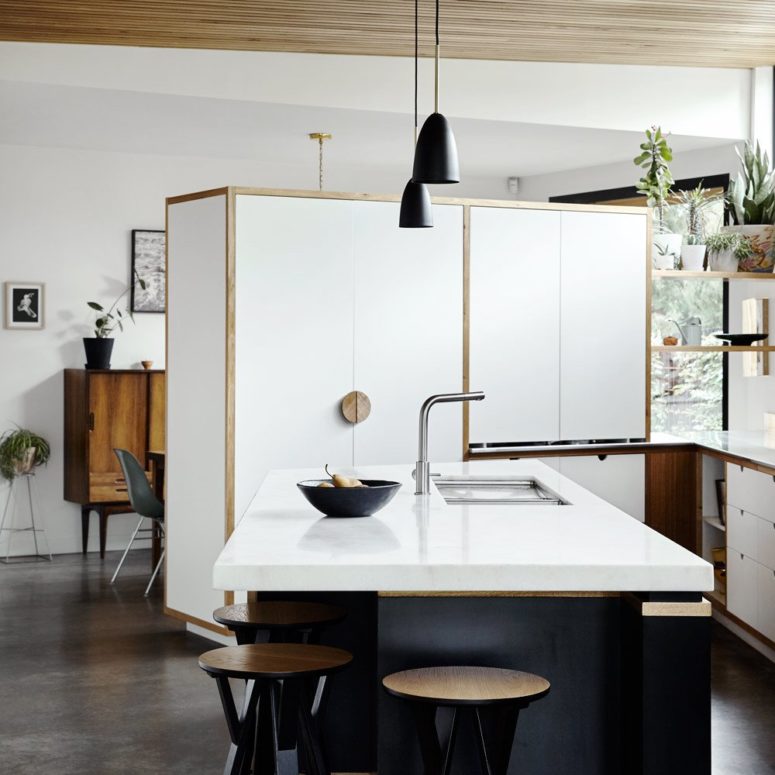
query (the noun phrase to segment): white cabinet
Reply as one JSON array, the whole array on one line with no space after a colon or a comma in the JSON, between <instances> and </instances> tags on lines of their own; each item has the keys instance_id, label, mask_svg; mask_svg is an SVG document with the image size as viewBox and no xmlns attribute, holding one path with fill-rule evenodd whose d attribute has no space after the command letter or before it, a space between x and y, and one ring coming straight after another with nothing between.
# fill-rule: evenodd
<instances>
[{"instance_id":1,"label":"white cabinet","mask_svg":"<svg viewBox=\"0 0 775 775\"><path fill-rule=\"evenodd\" d=\"M354 270L353 346L354 387L368 394L372 404L371 417L354 427L354 460L356 465L405 463L416 460L419 410L424 399L433 393L456 392L462 390L463 282L463 212L460 206L434 206L434 229L398 229L399 204L381 202L354 202ZM430 417L429 456L433 461L460 460L462 455L462 405L453 403L434 406Z\"/></svg>"},{"instance_id":2,"label":"white cabinet","mask_svg":"<svg viewBox=\"0 0 775 775\"><path fill-rule=\"evenodd\" d=\"M775 570L760 564L757 568L757 582L758 603L756 628L769 639L775 641Z\"/></svg>"},{"instance_id":3,"label":"white cabinet","mask_svg":"<svg viewBox=\"0 0 775 775\"><path fill-rule=\"evenodd\" d=\"M471 211L470 319L470 386L487 392L486 400L470 405L470 442L550 441L559 439L560 339L560 212L473 207Z\"/></svg>"},{"instance_id":4,"label":"white cabinet","mask_svg":"<svg viewBox=\"0 0 775 775\"><path fill-rule=\"evenodd\" d=\"M470 408L469 444L522 442L639 439L646 435L646 404L647 216L640 214L471 207L469 384L487 392L488 400Z\"/></svg>"},{"instance_id":5,"label":"white cabinet","mask_svg":"<svg viewBox=\"0 0 775 775\"><path fill-rule=\"evenodd\" d=\"M235 514L238 521L269 468L353 465L352 430L339 413L339 400L353 388L353 212L351 201L237 195L235 219L236 241L235 394Z\"/></svg>"},{"instance_id":6,"label":"white cabinet","mask_svg":"<svg viewBox=\"0 0 775 775\"><path fill-rule=\"evenodd\" d=\"M642 522L645 520L645 455L610 455L601 460L596 456L559 457L559 471L565 476Z\"/></svg>"},{"instance_id":7,"label":"white cabinet","mask_svg":"<svg viewBox=\"0 0 775 775\"><path fill-rule=\"evenodd\" d=\"M761 518L757 518L757 558L759 562L771 569L775 569L775 523L769 521Z\"/></svg>"},{"instance_id":8,"label":"white cabinet","mask_svg":"<svg viewBox=\"0 0 775 775\"><path fill-rule=\"evenodd\" d=\"M748 624L756 628L759 620L758 604L758 575L760 567L753 559L734 548L729 546L727 550L727 609L732 614Z\"/></svg>"},{"instance_id":9,"label":"white cabinet","mask_svg":"<svg viewBox=\"0 0 775 775\"><path fill-rule=\"evenodd\" d=\"M729 546L755 560L759 560L759 523L765 522L750 512L744 511L732 505L727 506L727 541Z\"/></svg>"},{"instance_id":10,"label":"white cabinet","mask_svg":"<svg viewBox=\"0 0 775 775\"><path fill-rule=\"evenodd\" d=\"M645 436L646 390L646 337L647 271L645 251L646 225L643 216L616 213L564 212L562 218L561 304L560 431L563 440L641 438Z\"/></svg>"},{"instance_id":11,"label":"white cabinet","mask_svg":"<svg viewBox=\"0 0 775 775\"><path fill-rule=\"evenodd\" d=\"M749 468L744 468L738 465L727 464L727 502L745 511L751 512L770 521L775 522L775 481L771 475L765 474Z\"/></svg>"}]
</instances>

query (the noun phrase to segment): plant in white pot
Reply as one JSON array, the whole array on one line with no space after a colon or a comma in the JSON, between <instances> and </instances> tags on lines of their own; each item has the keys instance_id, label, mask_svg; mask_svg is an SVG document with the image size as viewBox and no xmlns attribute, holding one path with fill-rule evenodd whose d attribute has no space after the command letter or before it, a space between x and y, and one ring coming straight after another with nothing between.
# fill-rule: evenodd
<instances>
[{"instance_id":1,"label":"plant in white pot","mask_svg":"<svg viewBox=\"0 0 775 775\"><path fill-rule=\"evenodd\" d=\"M129 306L122 312L120 304L131 288L127 287L116 299L107 310L98 302L88 301L86 305L97 313L94 322L94 337L83 337L86 360L85 368L90 370L99 369L110 369L114 340L110 335L117 329L123 333L125 321L130 320L134 322L133 314ZM142 289L146 289L146 283L136 274L136 281Z\"/></svg>"},{"instance_id":2,"label":"plant in white pot","mask_svg":"<svg viewBox=\"0 0 775 775\"><path fill-rule=\"evenodd\" d=\"M740 261L739 270L751 272L772 272L775 262L773 239L775 228L775 174L771 168L768 156L757 143L755 149L747 142L743 153L737 152L742 164L742 170L729 185L726 198L734 221L734 225L726 227L727 231L738 232L749 239L752 250L750 257Z\"/></svg>"},{"instance_id":3,"label":"plant in white pot","mask_svg":"<svg viewBox=\"0 0 775 775\"><path fill-rule=\"evenodd\" d=\"M681 250L681 269L689 271L703 271L704 267L706 248L706 216L710 207L719 201L720 196L709 194L700 183L697 187L689 191L681 190L678 194L678 203L685 215L686 223L686 238Z\"/></svg>"},{"instance_id":4,"label":"plant in white pot","mask_svg":"<svg viewBox=\"0 0 775 775\"><path fill-rule=\"evenodd\" d=\"M30 473L35 467L46 464L50 456L50 447L47 441L37 434L27 429L17 427L15 430L6 431L0 438L0 475L11 482L16 477Z\"/></svg>"},{"instance_id":5,"label":"plant in white pot","mask_svg":"<svg viewBox=\"0 0 775 775\"><path fill-rule=\"evenodd\" d=\"M724 231L707 237L706 244L709 268L712 271L737 272L740 262L746 262L753 256L754 252L749 239L741 233L729 231Z\"/></svg>"},{"instance_id":6,"label":"plant in white pot","mask_svg":"<svg viewBox=\"0 0 775 775\"><path fill-rule=\"evenodd\" d=\"M646 130L646 140L640 145L641 153L632 161L646 172L636 184L637 191L646 196L648 205L654 209L656 219L652 253L652 259L656 269L674 269L680 252L682 238L680 234L670 234L665 222L665 209L671 187L674 181L669 168L669 163L673 157L666 138L660 127L654 126Z\"/></svg>"}]
</instances>

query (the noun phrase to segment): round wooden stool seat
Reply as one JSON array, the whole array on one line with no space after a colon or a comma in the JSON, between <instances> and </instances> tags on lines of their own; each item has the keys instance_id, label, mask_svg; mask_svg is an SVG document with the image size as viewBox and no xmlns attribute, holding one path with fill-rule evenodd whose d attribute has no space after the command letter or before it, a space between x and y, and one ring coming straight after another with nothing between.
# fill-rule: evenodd
<instances>
[{"instance_id":1,"label":"round wooden stool seat","mask_svg":"<svg viewBox=\"0 0 775 775\"><path fill-rule=\"evenodd\" d=\"M416 702L427 702L436 705L483 705L506 703L525 705L547 694L551 685L546 679L534 674L506 669L484 667L450 666L415 669L399 672L386 676L383 680L383 686L392 695Z\"/></svg>"},{"instance_id":2,"label":"round wooden stool seat","mask_svg":"<svg viewBox=\"0 0 775 775\"><path fill-rule=\"evenodd\" d=\"M302 644L267 643L222 647L206 652L199 657L199 666L210 675L247 679L277 679L322 676L331 674L347 666L353 659L352 654L344 650L332 647Z\"/></svg>"},{"instance_id":3,"label":"round wooden stool seat","mask_svg":"<svg viewBox=\"0 0 775 775\"><path fill-rule=\"evenodd\" d=\"M285 601L259 601L232 605L219 608L214 611L213 616L215 621L231 629L242 628L251 628L267 630L296 630L313 629L336 623L344 619L346 615L345 609L335 606L322 603Z\"/></svg>"}]
</instances>

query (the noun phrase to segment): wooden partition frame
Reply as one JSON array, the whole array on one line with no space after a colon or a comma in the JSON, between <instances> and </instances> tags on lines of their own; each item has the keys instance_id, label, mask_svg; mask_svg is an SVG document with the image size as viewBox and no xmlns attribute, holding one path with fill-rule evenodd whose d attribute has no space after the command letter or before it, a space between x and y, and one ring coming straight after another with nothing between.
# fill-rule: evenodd
<instances>
[{"instance_id":1,"label":"wooden partition frame","mask_svg":"<svg viewBox=\"0 0 775 775\"><path fill-rule=\"evenodd\" d=\"M225 459L224 542L230 537L235 525L235 499L234 484L235 462L235 362L236 338L235 322L236 266L235 210L237 195L384 202L400 202L401 196L374 194L228 186L166 198L165 224L167 260L171 242L169 232L169 210L172 206L194 200L220 196L226 198L226 225L224 245L226 289L225 308L226 313L225 348ZM652 216L650 210L640 207L592 205L442 197L432 197L433 204L463 206L463 299L462 364L463 390L470 390L470 241L471 207L477 207L574 212L595 212L633 214L646 217L646 281L645 316L646 384L645 397L646 439L650 439L650 389L651 267ZM227 632L212 622L168 606L166 584L167 570L165 561L165 587L164 612L173 617L219 633ZM463 402L461 409L463 416L462 458L469 460L469 405ZM224 605L233 603L234 593L226 591L224 595ZM169 354L169 323L165 320L166 347ZM168 271L166 279L169 294L170 280Z\"/></svg>"}]
</instances>

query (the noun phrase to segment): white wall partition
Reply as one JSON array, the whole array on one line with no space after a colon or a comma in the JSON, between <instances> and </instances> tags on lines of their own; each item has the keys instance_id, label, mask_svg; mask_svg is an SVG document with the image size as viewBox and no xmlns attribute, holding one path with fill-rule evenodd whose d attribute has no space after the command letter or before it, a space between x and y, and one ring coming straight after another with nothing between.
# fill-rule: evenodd
<instances>
[{"instance_id":1,"label":"white wall partition","mask_svg":"<svg viewBox=\"0 0 775 775\"><path fill-rule=\"evenodd\" d=\"M227 318L226 196L222 195L176 203L168 207L168 283L167 292L168 330L166 510L166 544L165 607L198 623L210 625L212 611L223 603L223 593L214 590L210 581L212 567L224 543L224 516L226 497L226 342Z\"/></svg>"}]
</instances>

